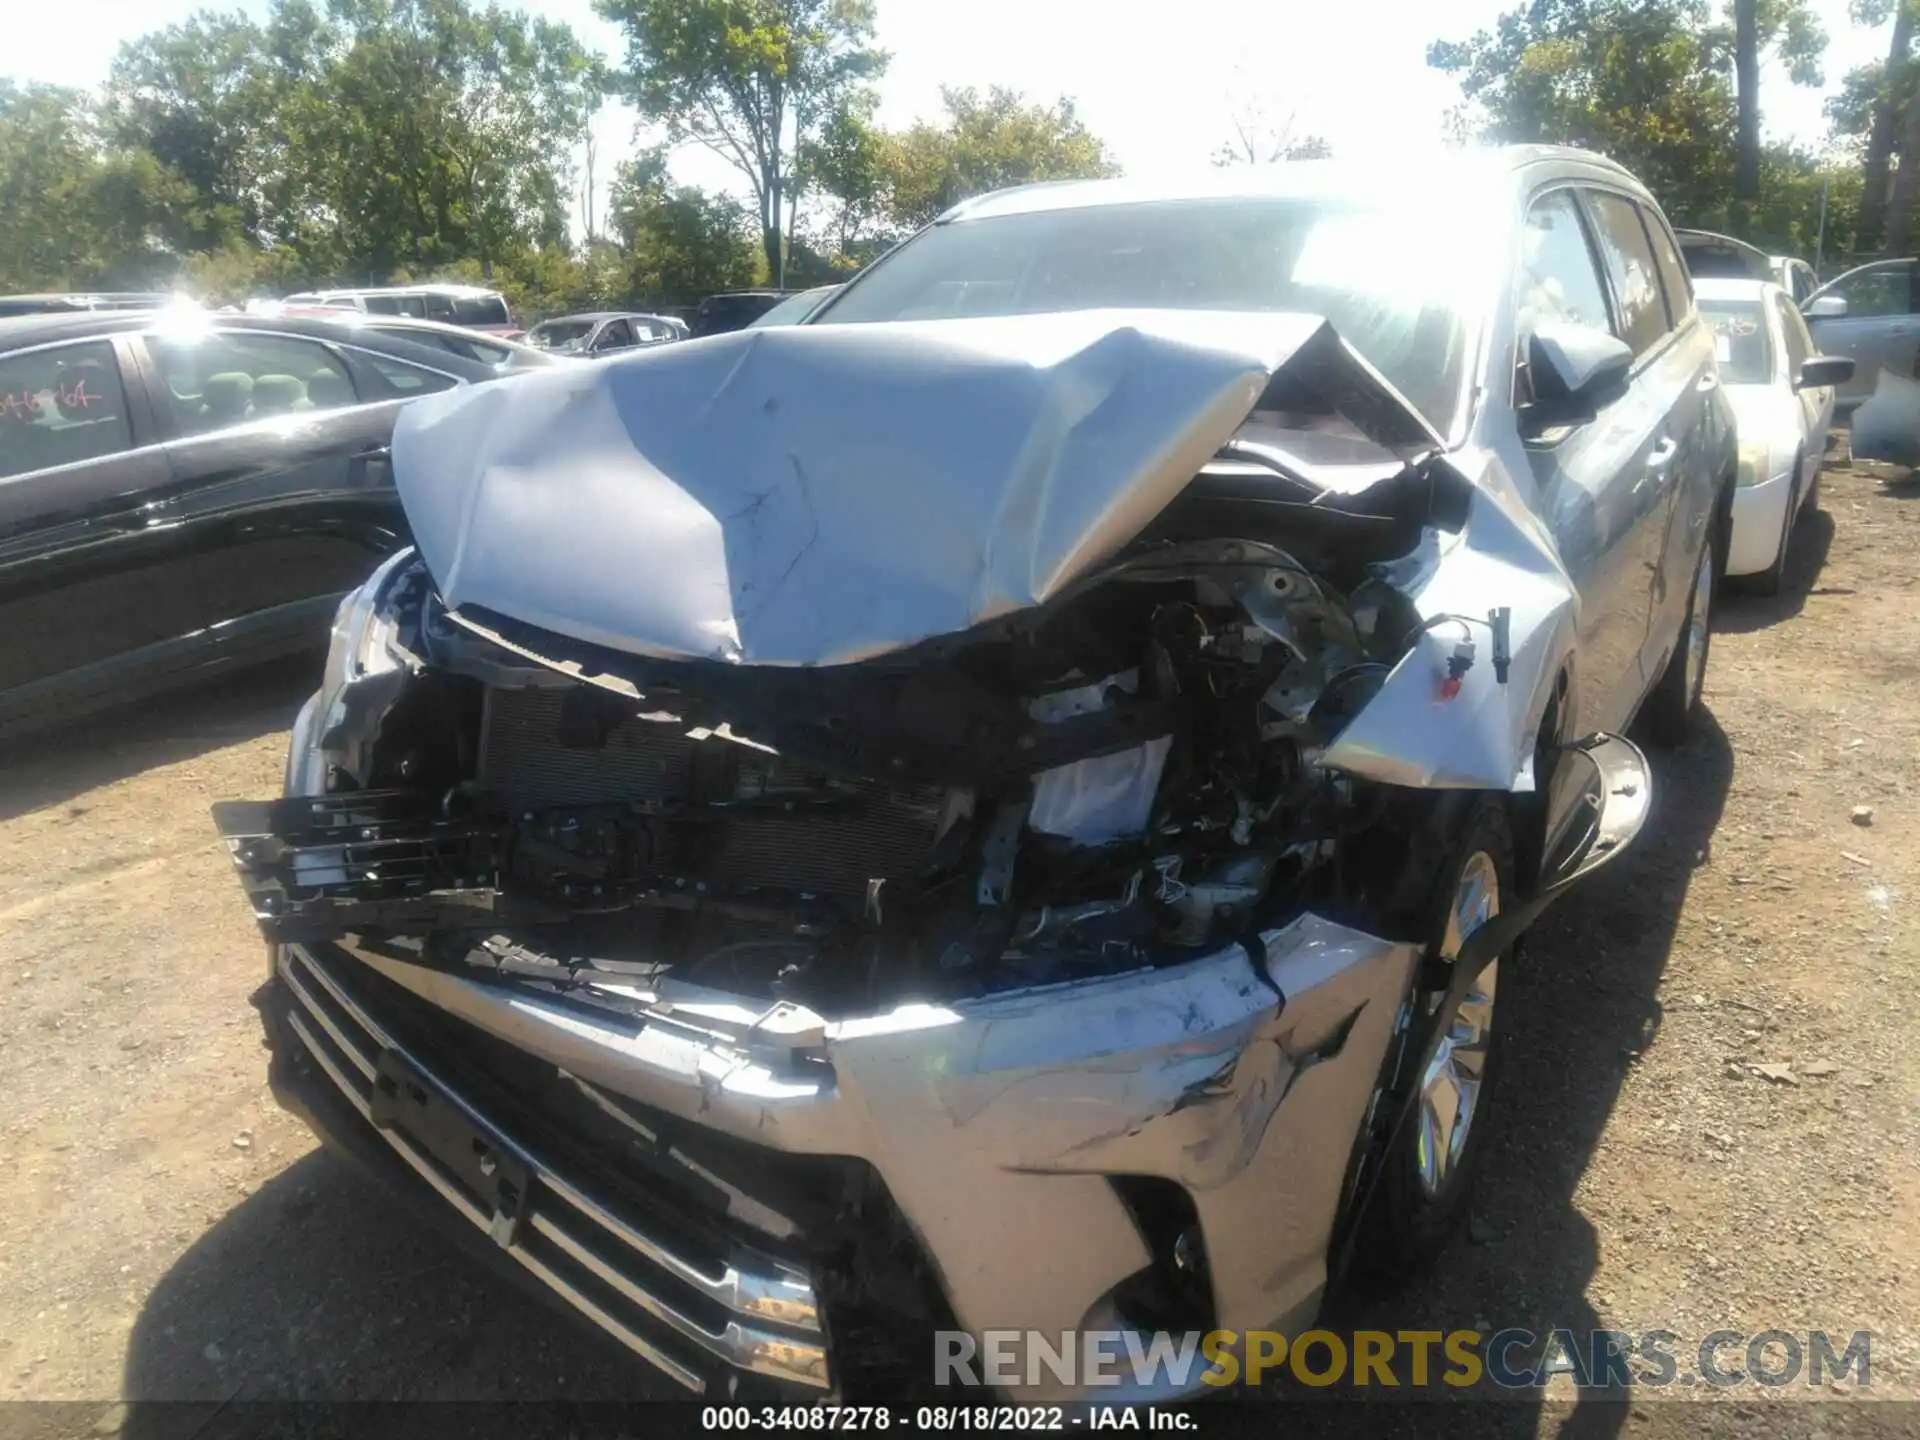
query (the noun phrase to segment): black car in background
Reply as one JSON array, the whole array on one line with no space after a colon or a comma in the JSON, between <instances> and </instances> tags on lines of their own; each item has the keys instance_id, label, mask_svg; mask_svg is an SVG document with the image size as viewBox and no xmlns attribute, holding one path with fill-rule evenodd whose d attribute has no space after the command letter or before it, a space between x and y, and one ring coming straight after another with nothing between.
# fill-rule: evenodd
<instances>
[{"instance_id":1,"label":"black car in background","mask_svg":"<svg viewBox=\"0 0 1920 1440\"><path fill-rule=\"evenodd\" d=\"M691 324L692 336L699 337L743 329L796 292L789 290L763 289L721 293L709 296L699 303Z\"/></svg>"},{"instance_id":2,"label":"black car in background","mask_svg":"<svg viewBox=\"0 0 1920 1440\"><path fill-rule=\"evenodd\" d=\"M349 330L325 320L217 315L178 309L153 312L86 312L0 320L0 736L134 699L213 673L324 644L334 607L406 535L389 468L388 446L397 410L412 396L501 376L495 365L376 331Z\"/></svg>"},{"instance_id":3,"label":"black car in background","mask_svg":"<svg viewBox=\"0 0 1920 1440\"><path fill-rule=\"evenodd\" d=\"M47 314L61 314L101 310L152 310L168 304L174 298L167 292L64 292L60 293L0 295L0 318Z\"/></svg>"}]
</instances>

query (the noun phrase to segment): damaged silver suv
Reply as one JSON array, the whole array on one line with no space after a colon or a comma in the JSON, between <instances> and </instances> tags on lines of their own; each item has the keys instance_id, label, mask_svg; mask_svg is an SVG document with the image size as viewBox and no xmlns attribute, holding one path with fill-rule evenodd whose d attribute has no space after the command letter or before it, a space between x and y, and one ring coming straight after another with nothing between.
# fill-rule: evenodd
<instances>
[{"instance_id":1,"label":"damaged silver suv","mask_svg":"<svg viewBox=\"0 0 1920 1440\"><path fill-rule=\"evenodd\" d=\"M297 719L282 799L216 807L272 960L262 999L280 1098L485 1254L695 1392L857 1398L929 1383L937 1333L1298 1329L1349 1269L1401 1272L1430 1257L1465 1213L1499 1065L1499 967L1545 904L1631 843L1648 811L1651 778L1626 726L1678 740L1698 702L1737 446L1668 224L1625 171L1580 152L1521 149L1388 174L1330 164L1213 174L1189 190L1120 181L1026 188L969 201L895 250L799 326L736 333L417 401L394 437L394 474L417 540L341 606L322 687ZM1073 1392L1046 1364L1027 1399Z\"/></svg>"}]
</instances>

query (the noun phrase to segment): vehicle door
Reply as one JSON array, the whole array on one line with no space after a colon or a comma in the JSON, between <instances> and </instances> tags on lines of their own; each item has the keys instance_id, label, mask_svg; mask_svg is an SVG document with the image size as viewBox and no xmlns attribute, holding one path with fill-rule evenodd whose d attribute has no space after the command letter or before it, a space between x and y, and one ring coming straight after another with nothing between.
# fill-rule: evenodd
<instances>
[{"instance_id":1,"label":"vehicle door","mask_svg":"<svg viewBox=\"0 0 1920 1440\"><path fill-rule=\"evenodd\" d=\"M1799 492L1803 496L1817 474L1824 455L1835 403L1835 391L1831 386L1802 388L1798 384L1801 365L1814 354L1813 341L1799 309L1783 296L1775 295L1771 302L1781 337L1786 382L1793 387L1802 417L1802 432L1806 442L1798 478Z\"/></svg>"},{"instance_id":2,"label":"vehicle door","mask_svg":"<svg viewBox=\"0 0 1920 1440\"><path fill-rule=\"evenodd\" d=\"M1849 356L1857 362L1853 378L1838 390L1837 403L1848 409L1872 396L1882 369L1907 379L1920 374L1920 315L1916 315L1915 260L1894 260L1861 267L1842 276L1810 297L1804 308L1817 353ZM1841 301L1842 314L1821 314L1823 300Z\"/></svg>"},{"instance_id":3,"label":"vehicle door","mask_svg":"<svg viewBox=\"0 0 1920 1440\"><path fill-rule=\"evenodd\" d=\"M70 686L110 686L120 665L144 649L194 632L198 616L178 581L178 556L168 542L170 473L127 342L111 335L28 347L0 354L0 729L16 708L34 709L36 697Z\"/></svg>"},{"instance_id":4,"label":"vehicle door","mask_svg":"<svg viewBox=\"0 0 1920 1440\"><path fill-rule=\"evenodd\" d=\"M1653 499L1638 482L1648 466L1665 411L1652 404L1646 387L1631 387L1587 422L1530 429L1526 443L1542 510L1580 600L1575 695L1579 730L1618 728L1639 695L1639 653L1648 620L1650 594L1639 533ZM1563 185L1532 197L1523 225L1515 295L1516 325L1524 368L1528 339L1538 324L1569 323L1607 332L1617 328L1589 217L1573 187ZM1531 398L1531 379L1523 367L1519 386L1522 405Z\"/></svg>"},{"instance_id":5,"label":"vehicle door","mask_svg":"<svg viewBox=\"0 0 1920 1440\"><path fill-rule=\"evenodd\" d=\"M278 653L323 639L336 597L360 582L405 533L387 451L402 394L349 361L346 349L313 339L261 330L215 327L161 330L143 336L154 406L167 438L166 452L176 485L178 522L199 560L193 571L204 620L230 652Z\"/></svg>"},{"instance_id":6,"label":"vehicle door","mask_svg":"<svg viewBox=\"0 0 1920 1440\"><path fill-rule=\"evenodd\" d=\"M1642 358L1635 372L1634 387L1645 390L1648 405L1666 411L1652 454L1635 482L1654 518L1637 541L1649 584L1648 621L1641 648L1641 695L1656 681L1680 636L1698 563L1708 541L1727 462L1733 452L1730 405L1719 391L1721 380L1713 334L1697 317L1689 275L1667 223L1656 207L1613 191L1589 191L1607 267L1616 292L1634 282L1619 278L1650 262L1657 289L1656 303L1634 325L1633 346Z\"/></svg>"}]
</instances>

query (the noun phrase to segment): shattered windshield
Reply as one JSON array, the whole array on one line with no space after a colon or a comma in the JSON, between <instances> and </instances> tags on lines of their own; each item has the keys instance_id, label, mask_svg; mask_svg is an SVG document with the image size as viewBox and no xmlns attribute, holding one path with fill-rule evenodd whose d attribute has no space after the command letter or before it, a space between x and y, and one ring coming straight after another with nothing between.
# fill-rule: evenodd
<instances>
[{"instance_id":1,"label":"shattered windshield","mask_svg":"<svg viewBox=\"0 0 1920 1440\"><path fill-rule=\"evenodd\" d=\"M1720 301L1701 299L1698 304L1701 315L1713 334L1722 378L1728 384L1766 384L1771 380L1773 371L1771 343L1765 318L1758 301Z\"/></svg>"},{"instance_id":2,"label":"shattered windshield","mask_svg":"<svg viewBox=\"0 0 1920 1440\"><path fill-rule=\"evenodd\" d=\"M1455 298L1459 277L1431 233L1375 207L1342 199L1289 197L1163 201L1070 208L958 221L928 228L850 285L810 322L828 324L997 316L1107 308L1298 312L1322 316L1442 432L1449 430L1459 399L1469 331Z\"/></svg>"}]
</instances>

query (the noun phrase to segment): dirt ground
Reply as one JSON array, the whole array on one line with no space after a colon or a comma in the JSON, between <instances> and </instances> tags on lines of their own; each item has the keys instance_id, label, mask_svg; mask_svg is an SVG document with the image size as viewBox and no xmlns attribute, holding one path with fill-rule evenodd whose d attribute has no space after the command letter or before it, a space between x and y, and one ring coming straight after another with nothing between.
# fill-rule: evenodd
<instances>
[{"instance_id":1,"label":"dirt ground","mask_svg":"<svg viewBox=\"0 0 1920 1440\"><path fill-rule=\"evenodd\" d=\"M1872 1331L1872 1393L1920 1397L1920 637L1920 494L1839 464L1799 535L1786 593L1776 600L1729 598L1720 610L1706 689L1711 718L1686 751L1657 759L1657 813L1636 850L1548 915L1501 986L1508 1061L1472 1235L1405 1297L1360 1306L1349 1323L1393 1328L1666 1329L1694 1339L1712 1330ZM265 977L266 959L206 814L210 801L276 792L287 723L312 678L310 663L251 677L14 748L0 767L0 1398L81 1401L91 1434L113 1434L132 1400L615 1398L658 1393L624 1354L482 1275L328 1156L269 1100L252 992ZM1555 1429L1566 1413L1536 1404L1493 1407L1505 1433ZM1702 1428L1751 1434L1752 1414L1725 1405L1692 1410ZM1631 1428L1661 1402L1641 1391L1599 1429ZM1763 1398L1830 1397L1799 1384Z\"/></svg>"}]
</instances>

